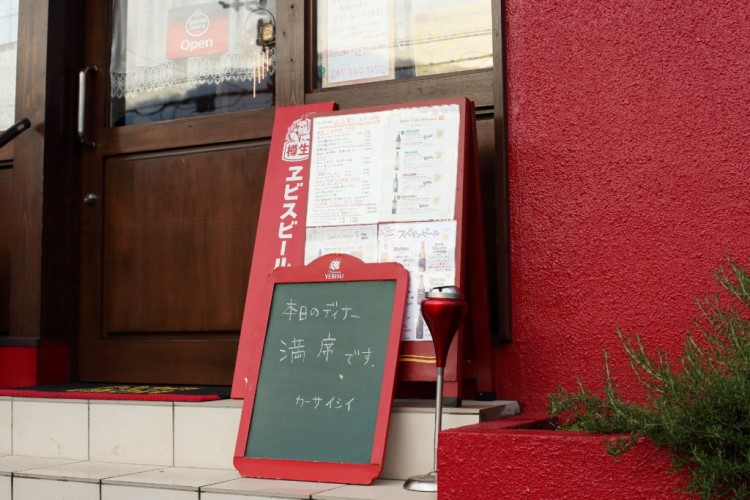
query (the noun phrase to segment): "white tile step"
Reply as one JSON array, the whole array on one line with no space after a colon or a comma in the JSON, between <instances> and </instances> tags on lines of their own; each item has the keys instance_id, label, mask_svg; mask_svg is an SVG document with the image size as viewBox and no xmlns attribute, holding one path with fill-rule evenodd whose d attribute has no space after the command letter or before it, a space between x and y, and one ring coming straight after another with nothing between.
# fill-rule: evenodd
<instances>
[{"instance_id":1,"label":"white tile step","mask_svg":"<svg viewBox=\"0 0 750 500\"><path fill-rule=\"evenodd\" d=\"M2 456L0 460L0 499L5 500L133 500L238 500L261 499L371 500L380 499L405 500L436 500L437 494L408 491L403 488L404 481L378 479L372 485L362 486L277 480L242 478L234 470L175 467L159 468L155 466L15 456Z\"/></svg>"},{"instance_id":2,"label":"white tile step","mask_svg":"<svg viewBox=\"0 0 750 500\"><path fill-rule=\"evenodd\" d=\"M240 478L232 463L242 403L241 399L196 403L44 399L0 397L0 500L55 499L202 499L225 500L281 498L431 500L430 494L403 490L403 481L410 476L426 473L433 467L434 402L427 400L398 400L394 402L382 475L372 486L361 486ZM444 408L443 428L447 429L518 414L518 404L510 401L477 402L465 401L462 408Z\"/></svg>"}]
</instances>

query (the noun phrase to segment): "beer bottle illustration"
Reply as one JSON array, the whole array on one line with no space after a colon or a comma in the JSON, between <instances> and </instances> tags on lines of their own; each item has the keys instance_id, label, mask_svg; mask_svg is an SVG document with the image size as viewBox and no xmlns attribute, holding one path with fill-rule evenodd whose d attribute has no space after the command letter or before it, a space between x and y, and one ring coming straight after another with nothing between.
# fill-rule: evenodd
<instances>
[{"instance_id":1,"label":"beer bottle illustration","mask_svg":"<svg viewBox=\"0 0 750 500\"><path fill-rule=\"evenodd\" d=\"M418 257L418 270L423 273L426 269L426 256L425 245L424 241L422 241L420 247L420 249Z\"/></svg>"},{"instance_id":2,"label":"beer bottle illustration","mask_svg":"<svg viewBox=\"0 0 750 500\"><path fill-rule=\"evenodd\" d=\"M419 279L417 293L417 300L418 310L421 311L421 303L425 298L425 290L424 279L422 274L420 274ZM416 339L424 339L424 320L420 311L418 314L416 329Z\"/></svg>"},{"instance_id":3,"label":"beer bottle illustration","mask_svg":"<svg viewBox=\"0 0 750 500\"><path fill-rule=\"evenodd\" d=\"M392 202L392 214L396 214L397 212L397 197L394 195Z\"/></svg>"},{"instance_id":4,"label":"beer bottle illustration","mask_svg":"<svg viewBox=\"0 0 750 500\"><path fill-rule=\"evenodd\" d=\"M394 170L399 170L400 166L400 160L399 153L397 150L395 158Z\"/></svg>"},{"instance_id":5,"label":"beer bottle illustration","mask_svg":"<svg viewBox=\"0 0 750 500\"><path fill-rule=\"evenodd\" d=\"M393 192L396 193L398 192L398 178L397 174L395 174L393 182Z\"/></svg>"}]
</instances>

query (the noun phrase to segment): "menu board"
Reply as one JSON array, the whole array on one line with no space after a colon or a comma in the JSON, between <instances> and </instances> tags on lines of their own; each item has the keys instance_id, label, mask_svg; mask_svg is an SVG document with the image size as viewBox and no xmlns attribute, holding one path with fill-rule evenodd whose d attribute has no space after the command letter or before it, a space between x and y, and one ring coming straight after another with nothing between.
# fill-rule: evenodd
<instances>
[{"instance_id":1,"label":"menu board","mask_svg":"<svg viewBox=\"0 0 750 500\"><path fill-rule=\"evenodd\" d=\"M435 381L435 355L429 331L420 315L419 302L432 287L457 284L465 292L471 305L467 321L472 341L464 342L460 330L447 356L444 396L460 397L463 384L464 344L473 346L471 377L476 377L478 391L490 395L492 384L484 241L481 222L482 212L476 156L476 135L473 103L465 98L448 99L338 111L333 111L332 103L277 108L256 241L246 299L231 397L245 397L254 379L249 367L257 354L253 346L263 285L272 270L308 264L335 254L347 254L367 263L398 263L408 272L407 305L399 319L398 334L402 341L398 356L398 381L405 382Z\"/></svg>"},{"instance_id":2,"label":"menu board","mask_svg":"<svg viewBox=\"0 0 750 500\"><path fill-rule=\"evenodd\" d=\"M456 209L459 166L459 137L461 129L461 110L458 104L452 103L364 112L327 114L314 116L312 129L305 257L306 263L326 253L337 252L351 254L367 262L399 262L410 272L409 296L401 340L430 341L431 337L418 308L427 291L436 286L456 284L457 239Z\"/></svg>"}]
</instances>

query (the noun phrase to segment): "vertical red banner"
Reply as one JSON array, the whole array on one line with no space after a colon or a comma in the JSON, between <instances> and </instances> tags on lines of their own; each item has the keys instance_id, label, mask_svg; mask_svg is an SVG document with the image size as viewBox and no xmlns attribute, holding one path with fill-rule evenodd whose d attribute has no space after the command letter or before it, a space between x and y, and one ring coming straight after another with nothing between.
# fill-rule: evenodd
<instances>
[{"instance_id":1,"label":"vertical red banner","mask_svg":"<svg viewBox=\"0 0 750 500\"><path fill-rule=\"evenodd\" d=\"M312 114L333 111L335 106L333 101L307 105L277 108L276 111L265 181L246 298L236 364L231 393L232 398L243 398L248 382L247 369L252 347L249 330L253 315L260 313L257 309L268 273L277 268L304 264L305 229L307 209Z\"/></svg>"}]
</instances>

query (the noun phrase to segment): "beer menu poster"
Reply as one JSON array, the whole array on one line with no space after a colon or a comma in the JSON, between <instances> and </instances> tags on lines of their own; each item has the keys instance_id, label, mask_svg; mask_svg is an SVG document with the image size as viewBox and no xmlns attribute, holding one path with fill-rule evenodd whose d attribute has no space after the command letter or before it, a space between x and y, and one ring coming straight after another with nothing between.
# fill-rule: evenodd
<instances>
[{"instance_id":1,"label":"beer menu poster","mask_svg":"<svg viewBox=\"0 0 750 500\"><path fill-rule=\"evenodd\" d=\"M313 125L307 226L324 226L452 219L454 215L457 172L460 110L458 105L440 105L418 108L404 108L370 113L333 115L313 118Z\"/></svg>"},{"instance_id":2,"label":"beer menu poster","mask_svg":"<svg viewBox=\"0 0 750 500\"><path fill-rule=\"evenodd\" d=\"M431 287L456 283L456 253L458 237L456 217L461 111L458 103L347 114L343 112L313 117L305 251L306 263L328 253L347 253L367 262L399 262L410 272L409 292L402 334L402 340L429 341L431 337L419 310L419 303Z\"/></svg>"}]
</instances>

